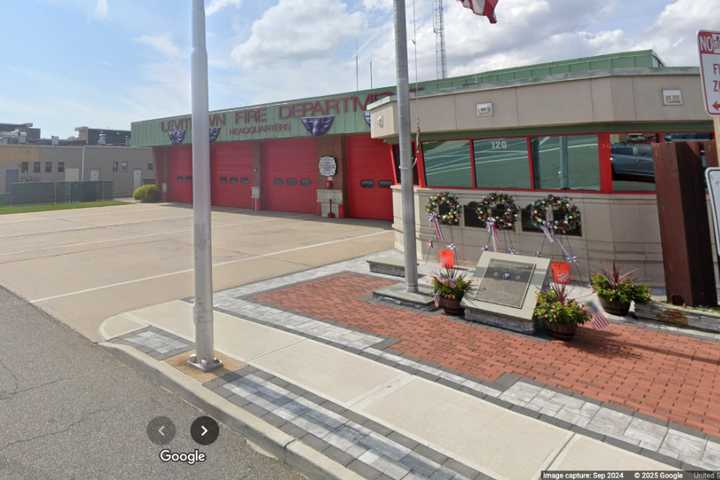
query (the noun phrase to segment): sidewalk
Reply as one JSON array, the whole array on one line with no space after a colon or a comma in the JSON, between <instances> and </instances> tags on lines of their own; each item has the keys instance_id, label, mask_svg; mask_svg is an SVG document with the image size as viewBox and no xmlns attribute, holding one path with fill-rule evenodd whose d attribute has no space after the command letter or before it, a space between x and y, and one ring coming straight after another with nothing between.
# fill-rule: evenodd
<instances>
[{"instance_id":1,"label":"sidewalk","mask_svg":"<svg viewBox=\"0 0 720 480\"><path fill-rule=\"evenodd\" d=\"M626 336L629 329L648 332L657 355L674 345L658 342L675 339L690 360L706 362L699 379L710 378L713 393L720 343L671 333L615 324L606 333L582 329L580 344L588 342L595 347L580 352L571 344L518 335L446 317L375 302L368 292L399 280L368 273L365 259L359 259L216 293L216 347L234 371L195 380L187 377L188 370L169 368L193 348L192 305L181 300L122 314L105 321L100 332L110 345L127 350L150 366L176 376L222 408L239 409L258 418L265 431L289 436L284 448L289 451L303 450L327 476L342 478L407 478L465 478L532 479L544 470L720 468L720 442L690 425L660 418L656 412L649 414L649 400L633 411L622 401L633 397L630 392L610 389L615 379L648 374L636 365L658 365L667 372L667 365L634 350L644 345ZM701 343L708 357L698 360L693 341ZM605 388L592 390L601 379Z\"/></svg>"}]
</instances>

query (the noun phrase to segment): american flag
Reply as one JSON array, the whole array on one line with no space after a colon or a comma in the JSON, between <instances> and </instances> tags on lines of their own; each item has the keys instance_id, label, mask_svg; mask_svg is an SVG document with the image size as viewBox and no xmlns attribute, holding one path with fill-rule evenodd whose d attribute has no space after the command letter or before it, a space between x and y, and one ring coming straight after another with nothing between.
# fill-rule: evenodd
<instances>
[{"instance_id":1,"label":"american flag","mask_svg":"<svg viewBox=\"0 0 720 480\"><path fill-rule=\"evenodd\" d=\"M472 10L475 14L488 17L489 21L493 24L497 23L497 20L495 16L495 9L499 0L458 0L464 7Z\"/></svg>"},{"instance_id":2,"label":"american flag","mask_svg":"<svg viewBox=\"0 0 720 480\"><path fill-rule=\"evenodd\" d=\"M587 309L591 315L591 326L595 329L599 330L603 330L609 328L609 322L607 318L603 312L597 307L593 301L589 301L586 305Z\"/></svg>"}]
</instances>

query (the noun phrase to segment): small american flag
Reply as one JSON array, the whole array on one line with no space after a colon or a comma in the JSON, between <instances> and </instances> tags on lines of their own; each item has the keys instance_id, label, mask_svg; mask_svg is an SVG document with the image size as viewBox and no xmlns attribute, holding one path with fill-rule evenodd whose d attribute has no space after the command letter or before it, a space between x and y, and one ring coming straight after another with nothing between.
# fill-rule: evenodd
<instances>
[{"instance_id":1,"label":"small american flag","mask_svg":"<svg viewBox=\"0 0 720 480\"><path fill-rule=\"evenodd\" d=\"M495 9L499 0L458 0L464 7L472 10L475 14L488 17L489 21L493 24L497 23L497 20L495 16Z\"/></svg>"},{"instance_id":2,"label":"small american flag","mask_svg":"<svg viewBox=\"0 0 720 480\"><path fill-rule=\"evenodd\" d=\"M609 328L609 322L607 318L603 312L597 307L593 301L589 301L586 305L587 309L591 315L591 325L594 329L599 330L604 330Z\"/></svg>"}]
</instances>

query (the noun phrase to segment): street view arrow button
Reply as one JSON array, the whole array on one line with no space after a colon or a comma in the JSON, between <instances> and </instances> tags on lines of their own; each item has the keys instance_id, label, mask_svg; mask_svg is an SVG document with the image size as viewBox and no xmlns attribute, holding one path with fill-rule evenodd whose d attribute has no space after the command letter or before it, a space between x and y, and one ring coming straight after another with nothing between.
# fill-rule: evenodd
<instances>
[{"instance_id":1,"label":"street view arrow button","mask_svg":"<svg viewBox=\"0 0 720 480\"><path fill-rule=\"evenodd\" d=\"M196 419L191 426L191 436L195 442L201 445L209 445L215 442L219 435L219 425L212 417L204 416Z\"/></svg>"},{"instance_id":2,"label":"street view arrow button","mask_svg":"<svg viewBox=\"0 0 720 480\"><path fill-rule=\"evenodd\" d=\"M174 439L176 432L176 428L173 422L167 417L160 416L153 419L148 423L146 432L150 440L157 445L166 445Z\"/></svg>"}]
</instances>

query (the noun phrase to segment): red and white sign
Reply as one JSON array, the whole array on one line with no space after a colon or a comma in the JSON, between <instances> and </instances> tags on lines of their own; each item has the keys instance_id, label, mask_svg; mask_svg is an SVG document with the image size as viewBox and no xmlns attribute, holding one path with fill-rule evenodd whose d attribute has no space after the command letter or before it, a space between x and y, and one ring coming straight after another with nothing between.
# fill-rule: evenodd
<instances>
[{"instance_id":1,"label":"red and white sign","mask_svg":"<svg viewBox=\"0 0 720 480\"><path fill-rule=\"evenodd\" d=\"M699 48L702 82L706 105L707 112L711 115L715 115L720 116L720 32L700 31L698 34L698 44Z\"/></svg>"}]
</instances>

